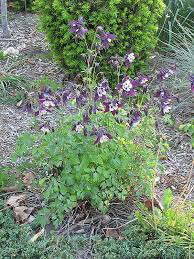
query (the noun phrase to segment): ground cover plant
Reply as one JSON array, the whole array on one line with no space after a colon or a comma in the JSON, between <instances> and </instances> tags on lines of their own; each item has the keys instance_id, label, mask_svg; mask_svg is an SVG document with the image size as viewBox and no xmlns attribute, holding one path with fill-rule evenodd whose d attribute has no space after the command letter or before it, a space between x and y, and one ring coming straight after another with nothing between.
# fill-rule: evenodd
<instances>
[{"instance_id":1,"label":"ground cover plant","mask_svg":"<svg viewBox=\"0 0 194 259\"><path fill-rule=\"evenodd\" d=\"M141 1L129 0L125 1L121 0L101 1L102 0L94 1L76 2L68 1L51 1L37 0L36 4L40 14L42 27L43 30L46 34L52 50L56 58L66 69L69 74L79 73L84 67L84 61L80 60L80 54L85 53L85 45L82 41L77 44L77 42L69 31L69 22L83 16L89 29L89 35L88 40L89 44L92 44L95 30L98 26L106 27L106 30L109 31L116 36L116 44L98 57L98 61L101 65L101 72L106 72L110 78L114 71L107 64L107 58L117 53L122 56L127 53L132 46L135 52L139 54L139 58L134 64L129 72L133 72L134 68L133 67L144 67L146 59L150 53L156 46L157 40L158 21L164 10L165 6L162 0L150 1ZM109 41L113 40L109 37Z\"/></svg>"},{"instance_id":2,"label":"ground cover plant","mask_svg":"<svg viewBox=\"0 0 194 259\"><path fill-rule=\"evenodd\" d=\"M187 252L181 247L176 244L167 244L163 239L149 231L145 232L139 224L135 224L127 227L123 233L123 240L116 240L112 238L106 238L102 239L98 236L92 238L92 240L85 236L69 237L60 237L54 234L48 237L42 237L35 242L31 242L30 239L35 233L30 225L23 225L21 226L15 223L11 212L9 209L0 212L0 236L1 240L0 247L0 257L5 258L56 258L76 258L79 256L86 256L90 258L112 258L110 259L117 258L120 256L127 259L137 258L141 259L166 258L185 259L189 258ZM3 204L1 204L0 209L3 209Z\"/></svg>"}]
</instances>

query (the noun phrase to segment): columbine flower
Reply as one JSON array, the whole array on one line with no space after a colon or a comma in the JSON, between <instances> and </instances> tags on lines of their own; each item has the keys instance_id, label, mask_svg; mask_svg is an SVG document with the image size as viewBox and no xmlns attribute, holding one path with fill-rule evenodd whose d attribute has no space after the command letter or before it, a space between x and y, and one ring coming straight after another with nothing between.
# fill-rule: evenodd
<instances>
[{"instance_id":1,"label":"columbine flower","mask_svg":"<svg viewBox=\"0 0 194 259\"><path fill-rule=\"evenodd\" d=\"M174 74L175 74L176 70L176 65L173 65L171 68L167 69L163 69L158 72L157 75L158 80L162 81L168 78L170 78L168 77Z\"/></svg>"},{"instance_id":2,"label":"columbine flower","mask_svg":"<svg viewBox=\"0 0 194 259\"><path fill-rule=\"evenodd\" d=\"M161 115L165 115L165 114L170 112L168 111L170 111L172 107L171 108L170 102L166 101L168 102L161 102L161 107L160 105L161 110L161 112L160 110Z\"/></svg>"},{"instance_id":3,"label":"columbine flower","mask_svg":"<svg viewBox=\"0 0 194 259\"><path fill-rule=\"evenodd\" d=\"M173 97L174 99L174 97L170 95L169 91L165 89L161 89L156 92L155 97L161 98L160 99L160 111L161 115L165 115L167 113L171 110L171 106L170 104L172 100Z\"/></svg>"},{"instance_id":4,"label":"columbine flower","mask_svg":"<svg viewBox=\"0 0 194 259\"><path fill-rule=\"evenodd\" d=\"M138 125L140 123L142 116L141 112L137 111L135 112L133 113L135 114L133 114L129 124L130 128L131 128Z\"/></svg>"},{"instance_id":5,"label":"columbine flower","mask_svg":"<svg viewBox=\"0 0 194 259\"><path fill-rule=\"evenodd\" d=\"M72 129L73 130L74 130L78 133L82 133L84 128L84 126L79 122L75 124L74 125Z\"/></svg>"},{"instance_id":6,"label":"columbine flower","mask_svg":"<svg viewBox=\"0 0 194 259\"><path fill-rule=\"evenodd\" d=\"M119 101L115 100L109 102L105 102L103 103L105 107L105 111L103 112L110 112L114 115L118 113L120 107L121 109L122 105Z\"/></svg>"},{"instance_id":7,"label":"columbine flower","mask_svg":"<svg viewBox=\"0 0 194 259\"><path fill-rule=\"evenodd\" d=\"M111 134L107 133L105 129L104 128L100 128L100 129L96 131L96 138L97 136L95 143L93 144L97 144L106 142L112 139L112 138Z\"/></svg>"},{"instance_id":8,"label":"columbine flower","mask_svg":"<svg viewBox=\"0 0 194 259\"><path fill-rule=\"evenodd\" d=\"M82 39L88 31L87 28L84 27L84 21L83 17L80 17L78 21L71 21L69 25L70 25L70 31L71 33L75 33L76 38L80 38Z\"/></svg>"},{"instance_id":9,"label":"columbine flower","mask_svg":"<svg viewBox=\"0 0 194 259\"><path fill-rule=\"evenodd\" d=\"M43 124L40 126L40 130L45 134L49 133L51 130L51 129L48 124Z\"/></svg>"},{"instance_id":10,"label":"columbine flower","mask_svg":"<svg viewBox=\"0 0 194 259\"><path fill-rule=\"evenodd\" d=\"M108 81L107 79L103 79L99 85L96 92L95 97L95 101L96 101L101 98L103 100L105 100L107 95L107 92L110 90Z\"/></svg>"},{"instance_id":11,"label":"columbine flower","mask_svg":"<svg viewBox=\"0 0 194 259\"><path fill-rule=\"evenodd\" d=\"M122 58L120 56L116 55L115 57L111 57L109 63L110 64L113 66L114 70L116 70L117 71L119 66L122 64Z\"/></svg>"},{"instance_id":12,"label":"columbine flower","mask_svg":"<svg viewBox=\"0 0 194 259\"><path fill-rule=\"evenodd\" d=\"M131 51L129 53L125 55L125 64L128 69L134 61L134 60L139 56Z\"/></svg>"},{"instance_id":13,"label":"columbine flower","mask_svg":"<svg viewBox=\"0 0 194 259\"><path fill-rule=\"evenodd\" d=\"M149 76L141 75L139 78L139 84L140 86L144 86L147 85L150 79L150 77Z\"/></svg>"},{"instance_id":14,"label":"columbine flower","mask_svg":"<svg viewBox=\"0 0 194 259\"><path fill-rule=\"evenodd\" d=\"M32 104L28 102L29 103L25 103L27 104L23 107L23 111L25 112L32 113L33 109L32 111Z\"/></svg>"},{"instance_id":15,"label":"columbine flower","mask_svg":"<svg viewBox=\"0 0 194 259\"><path fill-rule=\"evenodd\" d=\"M82 90L76 98L76 101L77 107L81 107L82 106L86 103L87 99L87 92L84 90Z\"/></svg>"},{"instance_id":16,"label":"columbine flower","mask_svg":"<svg viewBox=\"0 0 194 259\"><path fill-rule=\"evenodd\" d=\"M35 116L39 116L40 115L41 116L47 114L47 112L51 112L42 107L40 107L39 110L38 109L35 113Z\"/></svg>"},{"instance_id":17,"label":"columbine flower","mask_svg":"<svg viewBox=\"0 0 194 259\"><path fill-rule=\"evenodd\" d=\"M84 112L83 117L83 122L86 124L90 122L90 118L89 115L90 111L88 112Z\"/></svg>"},{"instance_id":18,"label":"columbine flower","mask_svg":"<svg viewBox=\"0 0 194 259\"><path fill-rule=\"evenodd\" d=\"M98 37L100 38L101 44L100 43L101 48L107 49L108 47L109 49L110 44L116 37L116 35L104 31L103 27L100 26L98 27L97 28Z\"/></svg>"},{"instance_id":19,"label":"columbine flower","mask_svg":"<svg viewBox=\"0 0 194 259\"><path fill-rule=\"evenodd\" d=\"M193 74L190 78L191 84L191 90L193 94L194 92L194 76Z\"/></svg>"},{"instance_id":20,"label":"columbine flower","mask_svg":"<svg viewBox=\"0 0 194 259\"><path fill-rule=\"evenodd\" d=\"M122 92L124 96L135 96L137 92L135 88L135 87L139 85L139 84L138 80L133 80L127 76L125 76L121 83L120 82L117 86L117 89Z\"/></svg>"}]
</instances>

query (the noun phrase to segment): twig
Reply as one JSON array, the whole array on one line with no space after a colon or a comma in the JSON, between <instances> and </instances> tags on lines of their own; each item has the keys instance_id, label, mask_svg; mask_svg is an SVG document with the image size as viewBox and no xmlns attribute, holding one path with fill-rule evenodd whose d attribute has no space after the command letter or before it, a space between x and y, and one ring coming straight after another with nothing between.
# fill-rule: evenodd
<instances>
[{"instance_id":1,"label":"twig","mask_svg":"<svg viewBox=\"0 0 194 259\"><path fill-rule=\"evenodd\" d=\"M122 227L126 226L131 223L138 220L137 218L134 219L118 227L119 228L124 228Z\"/></svg>"}]
</instances>

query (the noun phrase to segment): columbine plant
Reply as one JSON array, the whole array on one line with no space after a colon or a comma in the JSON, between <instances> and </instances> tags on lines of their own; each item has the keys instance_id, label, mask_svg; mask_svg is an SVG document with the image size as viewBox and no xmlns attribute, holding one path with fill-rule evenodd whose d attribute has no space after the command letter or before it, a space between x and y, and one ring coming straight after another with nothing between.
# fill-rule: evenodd
<instances>
[{"instance_id":1,"label":"columbine plant","mask_svg":"<svg viewBox=\"0 0 194 259\"><path fill-rule=\"evenodd\" d=\"M40 181L40 185L43 190L44 198L48 208L41 211L43 223L51 217L56 225L63 220L64 213L76 206L77 202L84 200L89 200L91 204L104 212L113 198L125 199L132 191L139 195L143 193L149 195L151 188L151 181L156 165L156 155L152 148L157 142L154 128L155 122L152 116L148 116L152 111L147 112L149 106L152 98L142 98L142 94L147 94L151 77L143 75L133 79L126 74L121 74L121 67L126 66L126 72L139 56L131 50L123 57L116 55L108 61L114 68L116 73L117 83L114 92L104 74L97 72L98 59L116 40L116 36L106 31L100 26L96 30L93 42L90 47L87 42L87 35L88 29L85 27L83 17L70 23L70 31L74 36L77 44L81 41L85 41L88 53L82 57L86 63L86 69L82 72L84 84L83 89L79 91L69 91L62 89L54 93L49 89L45 88L40 91L38 98L38 105L34 112L36 116L43 116L47 113L51 113L55 109L60 110L61 106L71 103L76 103L77 111L73 114L67 116L63 115L60 124L54 130L49 124L41 125L42 134L36 136L26 135L19 140L16 151L16 157L25 157L33 168L41 168L44 176ZM161 107L161 114L165 114L170 110L172 97L163 87L154 95ZM158 81L162 81L172 74L172 69L158 72ZM29 104L25 108L29 110L35 109Z\"/></svg>"}]
</instances>

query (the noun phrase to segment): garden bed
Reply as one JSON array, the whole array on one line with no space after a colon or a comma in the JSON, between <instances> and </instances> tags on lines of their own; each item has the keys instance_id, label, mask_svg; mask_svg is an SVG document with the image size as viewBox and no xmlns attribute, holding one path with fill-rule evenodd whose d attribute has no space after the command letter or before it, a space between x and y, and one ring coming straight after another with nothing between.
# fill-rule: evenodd
<instances>
[{"instance_id":1,"label":"garden bed","mask_svg":"<svg viewBox=\"0 0 194 259\"><path fill-rule=\"evenodd\" d=\"M10 14L10 26L12 33L11 39L4 39L0 38L0 49L6 49L11 46L19 50L19 55L13 60L9 58L6 64L7 71L10 75L21 76L30 82L40 79L43 75L56 82L64 86L64 72L52 60L51 55L42 33L37 31L37 15L31 14ZM177 127L161 122L161 129L163 137L170 144L170 150L165 156L160 158L164 166L164 172L157 172L157 179L156 192L160 201L166 188L171 188L176 197L180 195L187 183L192 167L192 148L190 136L180 131ZM75 234L91 234L89 248L85 247L82 252L78 246L78 251L76 251L72 258L97 258L101 251L98 252L98 241L94 244L96 251L96 257L92 257L91 252L93 248L93 241L92 239L95 234L102 234L104 230L107 237L106 229L116 228L117 229L129 223L129 216L133 214L133 210L136 208L134 199L129 200L125 203L116 202L112 204L107 215L109 221L103 225L103 220L97 211L92 210L83 204L72 212L69 216L68 214L65 223L67 227L61 230L64 235ZM29 132L34 130L32 126L32 116L23 110L19 98L15 105L0 103L0 167L12 164L11 159L11 154L14 150L18 136L25 131ZM41 201L35 196L40 194L27 188L24 192L30 197L32 191L33 195L33 199L29 199L28 204L37 208L42 206ZM117 254L116 249L116 244L113 244L113 251L109 251L108 246L110 245L104 242L101 249L103 254L108 254L102 258L116 258ZM87 213L92 221L81 227L75 224L87 219ZM183 198L192 199L192 193L185 192ZM175 119L182 123L185 121L180 115L175 115ZM122 238L117 230L116 235L116 239ZM67 243L67 249L71 249L72 244ZM5 66L4 61L0 61L0 66ZM110 233L110 237L114 237L114 233ZM152 258L150 257L144 257L141 253L141 258ZM131 246L127 242L122 248L126 245ZM15 88L11 93L14 95ZM122 250L120 254L124 255ZM31 88L29 92L34 90ZM6 198L6 195L1 196Z\"/></svg>"}]
</instances>

